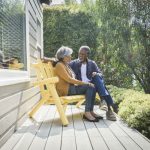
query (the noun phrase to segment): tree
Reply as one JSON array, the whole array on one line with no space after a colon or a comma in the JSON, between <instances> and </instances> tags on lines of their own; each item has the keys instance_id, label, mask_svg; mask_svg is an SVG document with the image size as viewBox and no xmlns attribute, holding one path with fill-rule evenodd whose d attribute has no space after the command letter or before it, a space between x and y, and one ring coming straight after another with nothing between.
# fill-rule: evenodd
<instances>
[{"instance_id":1,"label":"tree","mask_svg":"<svg viewBox=\"0 0 150 150\"><path fill-rule=\"evenodd\" d=\"M73 56L77 57L78 50L81 45L87 45L91 47L91 49L96 49L97 47L97 43L98 29L97 25L92 18L92 16L88 13L86 13L81 10L80 10L78 6L71 7L71 6L66 7L62 6L61 7L59 6L60 7L45 8L44 11L44 42L45 56L52 57L54 57L55 54L57 49L62 45L71 47L74 51Z\"/></svg>"}]
</instances>

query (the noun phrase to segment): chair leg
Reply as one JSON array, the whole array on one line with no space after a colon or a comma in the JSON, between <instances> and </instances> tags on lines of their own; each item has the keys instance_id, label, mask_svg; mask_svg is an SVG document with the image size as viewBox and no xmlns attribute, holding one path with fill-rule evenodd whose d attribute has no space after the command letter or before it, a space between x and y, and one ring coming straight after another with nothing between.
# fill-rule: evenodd
<instances>
[{"instance_id":1,"label":"chair leg","mask_svg":"<svg viewBox=\"0 0 150 150\"><path fill-rule=\"evenodd\" d=\"M101 100L100 95L99 97L98 93L96 93L96 99Z\"/></svg>"},{"instance_id":2,"label":"chair leg","mask_svg":"<svg viewBox=\"0 0 150 150\"><path fill-rule=\"evenodd\" d=\"M33 109L29 114L29 116L31 119L36 112L47 100L48 99L41 99Z\"/></svg>"},{"instance_id":3,"label":"chair leg","mask_svg":"<svg viewBox=\"0 0 150 150\"><path fill-rule=\"evenodd\" d=\"M69 124L68 120L65 114L65 112L61 103L61 101L57 94L56 90L54 90L56 89L52 87L54 86L49 87L51 88L51 92L53 95L54 102L56 106L61 119L63 125L66 126Z\"/></svg>"},{"instance_id":4,"label":"chair leg","mask_svg":"<svg viewBox=\"0 0 150 150\"><path fill-rule=\"evenodd\" d=\"M78 108L84 103L85 99L81 101L79 101L76 105L77 109Z\"/></svg>"},{"instance_id":5,"label":"chair leg","mask_svg":"<svg viewBox=\"0 0 150 150\"><path fill-rule=\"evenodd\" d=\"M64 104L63 106L64 112L66 112L67 104Z\"/></svg>"}]
</instances>

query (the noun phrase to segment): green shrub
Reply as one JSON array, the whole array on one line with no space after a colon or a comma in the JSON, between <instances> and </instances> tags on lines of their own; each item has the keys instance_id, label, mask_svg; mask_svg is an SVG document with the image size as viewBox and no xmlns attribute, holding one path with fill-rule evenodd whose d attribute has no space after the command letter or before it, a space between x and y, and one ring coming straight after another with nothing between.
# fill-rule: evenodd
<instances>
[{"instance_id":1,"label":"green shrub","mask_svg":"<svg viewBox=\"0 0 150 150\"><path fill-rule=\"evenodd\" d=\"M112 96L117 104L119 104L119 116L128 123L128 125L135 128L143 134L149 138L150 138L150 94L145 94L142 92L137 91L130 89L123 89L112 86L108 86L108 88Z\"/></svg>"},{"instance_id":2,"label":"green shrub","mask_svg":"<svg viewBox=\"0 0 150 150\"><path fill-rule=\"evenodd\" d=\"M89 45L94 55L94 51L96 51L97 47L97 38L99 31L98 27L96 23L90 14L85 12L78 8L78 6L74 7L68 6L55 6L53 7L49 7L44 9L43 15L44 17L43 21L44 39L44 50L45 56L49 57L53 57L55 54L57 49L62 45L71 47L74 51L73 56L77 57L78 50L80 46L85 45Z\"/></svg>"},{"instance_id":3,"label":"green shrub","mask_svg":"<svg viewBox=\"0 0 150 150\"><path fill-rule=\"evenodd\" d=\"M113 98L113 99L118 106L120 103L120 101L121 103L124 98L124 93L125 89L123 88L119 88L115 86L109 85L108 84L107 88L111 94L111 95Z\"/></svg>"},{"instance_id":4,"label":"green shrub","mask_svg":"<svg viewBox=\"0 0 150 150\"><path fill-rule=\"evenodd\" d=\"M126 98L120 103L119 108L119 115L127 122L129 126L136 128L138 130L143 134L149 138L150 138L150 95L138 92L134 92L132 93L131 91L127 91L126 94Z\"/></svg>"}]
</instances>

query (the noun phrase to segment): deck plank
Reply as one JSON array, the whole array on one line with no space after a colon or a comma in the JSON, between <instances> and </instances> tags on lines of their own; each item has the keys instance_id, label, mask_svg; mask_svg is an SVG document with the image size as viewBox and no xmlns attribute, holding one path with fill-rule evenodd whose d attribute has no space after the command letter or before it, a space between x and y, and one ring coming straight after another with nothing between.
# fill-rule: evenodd
<instances>
[{"instance_id":1,"label":"deck plank","mask_svg":"<svg viewBox=\"0 0 150 150\"><path fill-rule=\"evenodd\" d=\"M72 111L73 115L74 125L75 133L77 148L77 150L84 150L82 149L88 150L92 150L92 148L91 143L86 130L81 116L79 109L78 109L74 107L73 107Z\"/></svg>"},{"instance_id":2,"label":"deck plank","mask_svg":"<svg viewBox=\"0 0 150 150\"><path fill-rule=\"evenodd\" d=\"M55 117L52 123L52 125L47 141L45 148L45 150L51 150L49 149L56 150L60 150L61 146L62 134L62 127L61 122L59 117L58 112L54 111L57 113L55 113ZM55 108L56 110L56 107Z\"/></svg>"},{"instance_id":3,"label":"deck plank","mask_svg":"<svg viewBox=\"0 0 150 150\"><path fill-rule=\"evenodd\" d=\"M39 127L41 126L42 122L48 111L49 107L48 106L44 106L38 111L42 113L39 113L38 118L37 117L35 122L34 120L29 127L29 128L25 133L18 143L17 143L13 149L14 150L28 150L28 149L30 146L35 136L38 131Z\"/></svg>"},{"instance_id":4,"label":"deck plank","mask_svg":"<svg viewBox=\"0 0 150 150\"><path fill-rule=\"evenodd\" d=\"M22 133L21 135L19 132L14 133L11 137L5 144L1 149L2 150L10 150L18 143L21 138L22 138L23 134L24 133L28 130L30 123L31 125L31 121L32 120L28 119L24 122L22 130L20 127L19 131L23 132Z\"/></svg>"},{"instance_id":5,"label":"deck plank","mask_svg":"<svg viewBox=\"0 0 150 150\"><path fill-rule=\"evenodd\" d=\"M27 120L23 123L21 127L19 128L18 129L11 137L3 146L1 149L4 150L10 150L14 148L19 142L23 137L25 133L29 130L30 130L31 126L33 125L33 121L31 119L27 118ZM44 116L46 112L42 110L44 109L42 108L35 114L35 118L37 118L37 120L38 120Z\"/></svg>"},{"instance_id":6,"label":"deck plank","mask_svg":"<svg viewBox=\"0 0 150 150\"><path fill-rule=\"evenodd\" d=\"M55 110L54 107L51 107L46 116L44 120L43 121L43 122L36 135L31 145L30 146L29 150L44 150L48 137L52 124L52 120L54 119L55 112L54 114Z\"/></svg>"},{"instance_id":7,"label":"deck plank","mask_svg":"<svg viewBox=\"0 0 150 150\"><path fill-rule=\"evenodd\" d=\"M99 122L101 123L96 123L96 125L99 131L103 137L103 139L104 139L106 143L109 148L109 149L114 150L125 150L125 148L123 146L114 135L110 130L108 126L104 123L104 121Z\"/></svg>"},{"instance_id":8,"label":"deck plank","mask_svg":"<svg viewBox=\"0 0 150 150\"><path fill-rule=\"evenodd\" d=\"M91 142L91 144L94 150L100 150L100 149L104 150L108 150L108 148L103 138L98 130L98 129L95 124L95 123L84 121L84 124L90 140ZM82 109L82 112L80 108L80 112L83 113L84 113ZM83 110L83 107L82 108ZM100 121L101 123L101 120Z\"/></svg>"},{"instance_id":9,"label":"deck plank","mask_svg":"<svg viewBox=\"0 0 150 150\"><path fill-rule=\"evenodd\" d=\"M117 123L119 121L114 121L106 120L105 118L104 122L109 128L114 135L118 140L125 148L125 149L130 150L130 149L133 150L131 149L141 150L141 149L126 133L126 132L119 127ZM99 113L101 112L98 108L97 112ZM118 120L119 120L118 116L117 119Z\"/></svg>"},{"instance_id":10,"label":"deck plank","mask_svg":"<svg viewBox=\"0 0 150 150\"><path fill-rule=\"evenodd\" d=\"M54 105L43 105L35 115L36 122L28 118L24 123L18 130L17 132L12 135L12 136L1 149L2 150L51 150L49 149L56 150L100 150L98 149L107 150L150 150L150 140L149 140L138 132L137 130L129 128L126 124L119 119L115 122L106 120L105 116L105 112L99 110L99 108L95 107L95 111L101 115L104 115L104 119L96 123L91 123L81 119L84 112L84 106L81 107L81 109L77 109L74 105L70 105L67 107L66 114L68 118L70 123L67 127L63 127L60 120L58 113Z\"/></svg>"},{"instance_id":11,"label":"deck plank","mask_svg":"<svg viewBox=\"0 0 150 150\"><path fill-rule=\"evenodd\" d=\"M138 145L139 145L139 148L140 146L142 150L150 150L150 140L149 140L136 130L131 128L126 125L128 124L126 124L120 120L117 122L117 123L122 130L124 130L128 136L128 137L132 138L134 142Z\"/></svg>"},{"instance_id":12,"label":"deck plank","mask_svg":"<svg viewBox=\"0 0 150 150\"><path fill-rule=\"evenodd\" d=\"M63 127L62 142L61 150L76 150L76 143L75 134L73 121L72 110L72 106L70 105L67 107L66 114L68 116L69 126L65 127Z\"/></svg>"}]
</instances>

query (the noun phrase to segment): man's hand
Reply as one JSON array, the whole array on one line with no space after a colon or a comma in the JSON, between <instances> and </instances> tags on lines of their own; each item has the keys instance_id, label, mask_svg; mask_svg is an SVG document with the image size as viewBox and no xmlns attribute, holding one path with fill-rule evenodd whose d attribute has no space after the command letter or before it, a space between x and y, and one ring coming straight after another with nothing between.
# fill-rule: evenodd
<instances>
[{"instance_id":1,"label":"man's hand","mask_svg":"<svg viewBox=\"0 0 150 150\"><path fill-rule=\"evenodd\" d=\"M92 75L93 78L96 74L97 76L97 72L93 72Z\"/></svg>"},{"instance_id":2,"label":"man's hand","mask_svg":"<svg viewBox=\"0 0 150 150\"><path fill-rule=\"evenodd\" d=\"M100 75L98 76L103 77L102 73L93 72L92 75L93 78L95 75Z\"/></svg>"}]
</instances>

